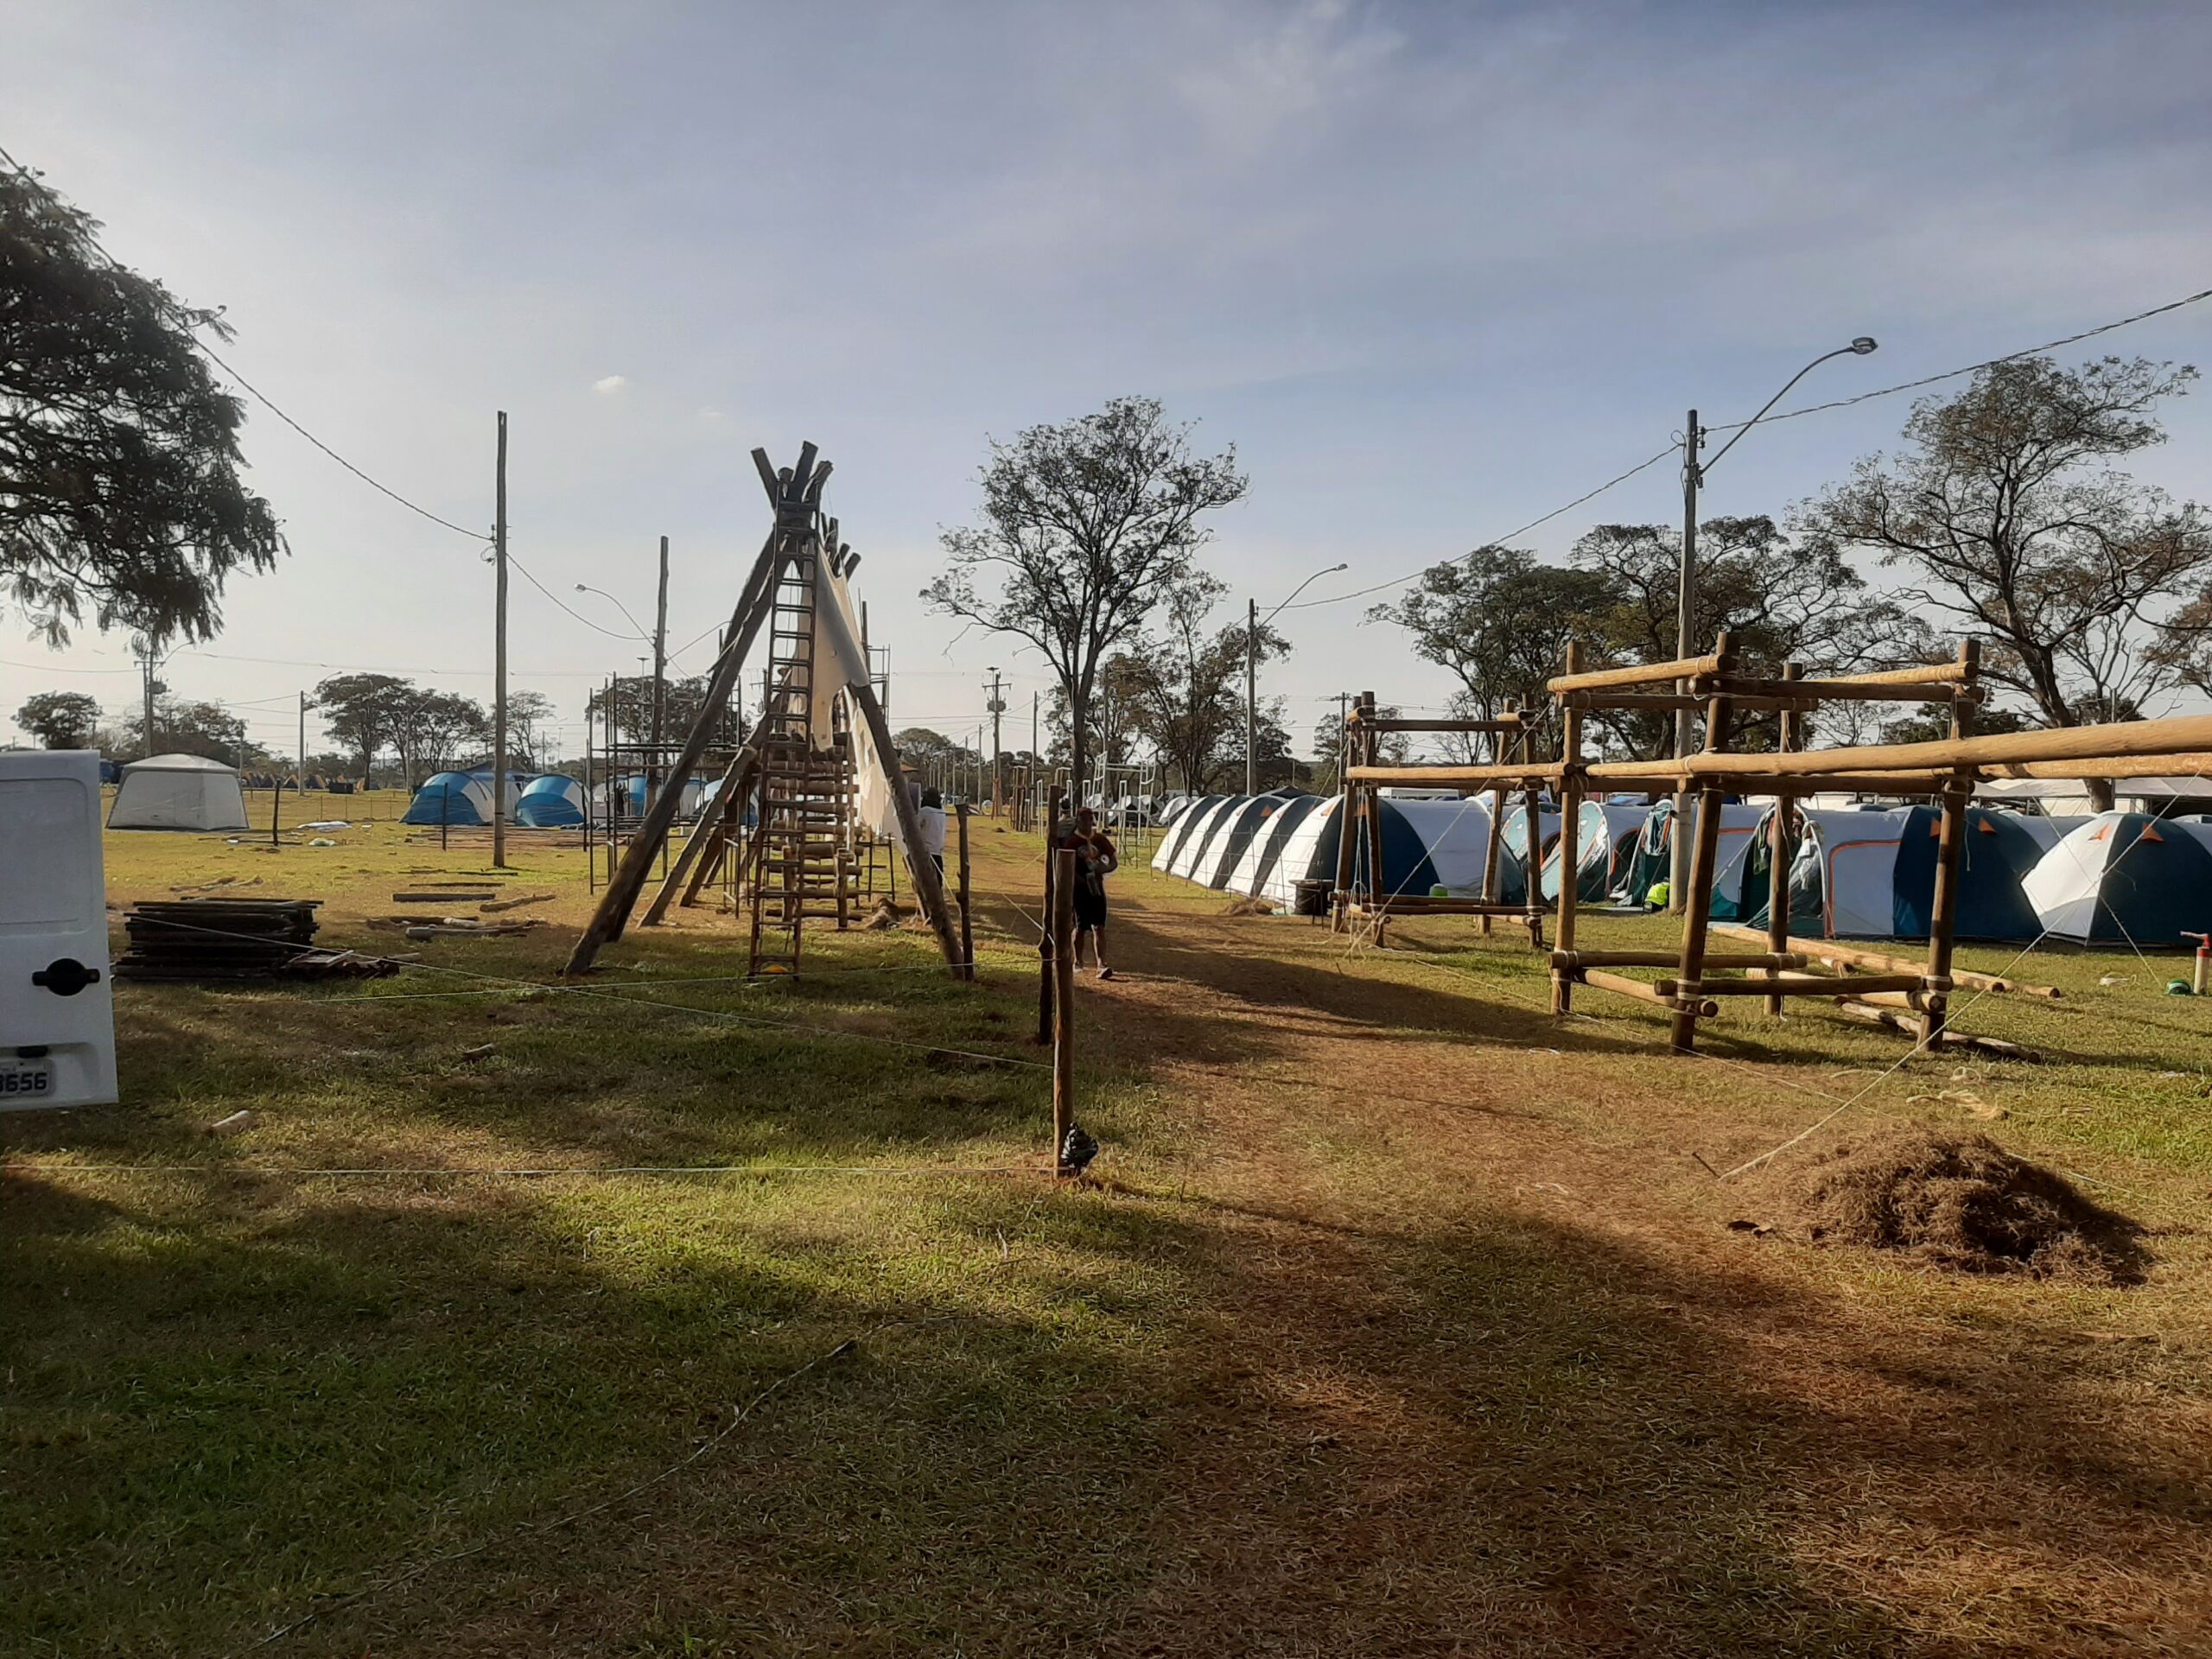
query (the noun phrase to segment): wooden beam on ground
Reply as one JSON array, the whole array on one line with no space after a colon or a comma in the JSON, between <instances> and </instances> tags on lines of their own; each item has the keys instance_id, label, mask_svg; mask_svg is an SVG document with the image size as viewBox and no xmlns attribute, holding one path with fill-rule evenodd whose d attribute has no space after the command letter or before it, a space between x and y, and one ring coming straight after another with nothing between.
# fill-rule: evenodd
<instances>
[{"instance_id":1,"label":"wooden beam on ground","mask_svg":"<svg viewBox=\"0 0 2212 1659\"><path fill-rule=\"evenodd\" d=\"M1862 997L1888 994L1919 994L1927 990L1929 981L1918 971L1910 974L1850 976L1785 973L1744 981L1701 979L1694 987L1680 979L1661 979L1654 987L1664 995L1695 995L1703 996L1816 995Z\"/></svg>"},{"instance_id":2,"label":"wooden beam on ground","mask_svg":"<svg viewBox=\"0 0 2212 1659\"><path fill-rule=\"evenodd\" d=\"M1910 960L1866 947L1790 936L1785 944L1789 950L1813 959L1896 972L1913 971L1921 965ZM1986 992L2010 992L2057 1000L2063 995L2057 988L2024 983L2007 978L1954 967L1950 976L1959 986ZM1718 924L1713 931L1732 938L1764 942L1766 934L1738 925Z\"/></svg>"},{"instance_id":3,"label":"wooden beam on ground","mask_svg":"<svg viewBox=\"0 0 2212 1659\"><path fill-rule=\"evenodd\" d=\"M1584 970L1578 976L1580 983L1662 1007L1674 1014L1707 1018L1718 1015L1719 1003L1701 999L1687 1007L1671 996L1662 995L1649 983L1600 970Z\"/></svg>"},{"instance_id":4,"label":"wooden beam on ground","mask_svg":"<svg viewBox=\"0 0 2212 1659\"><path fill-rule=\"evenodd\" d=\"M1677 959L1675 953L1656 950L1557 950L1553 951L1552 962L1570 970L1589 967L1675 968ZM1704 959L1706 968L1732 970L1758 969L1803 969L1808 962L1806 955L1787 952L1707 952Z\"/></svg>"}]
</instances>

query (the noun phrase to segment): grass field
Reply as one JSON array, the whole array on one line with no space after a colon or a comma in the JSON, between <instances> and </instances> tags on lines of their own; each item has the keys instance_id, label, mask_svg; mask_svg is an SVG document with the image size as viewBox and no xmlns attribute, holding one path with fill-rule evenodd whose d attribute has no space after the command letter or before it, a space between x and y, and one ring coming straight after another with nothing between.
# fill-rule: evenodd
<instances>
[{"instance_id":1,"label":"grass field","mask_svg":"<svg viewBox=\"0 0 2212 1659\"><path fill-rule=\"evenodd\" d=\"M1408 924L1376 950L1289 918L1225 917L1223 899L1131 867L1116 883L1116 982L1080 985L1081 1118L1107 1145L1090 1181L1057 1190L1042 1178L1050 1081L1034 1034L1036 842L977 824L978 985L953 984L922 931L811 934L804 976L748 985L734 922L704 910L627 937L582 985L547 988L588 905L581 852L518 836L512 891L553 893L529 938L413 945L365 927L402 886L483 870L485 848L412 838L390 804L328 848L156 835L110 836L109 886L118 905L228 876L248 895L322 898L326 941L423 956L397 980L292 988L118 988L123 1106L0 1120L0 1653L65 1654L2178 1654L2206 1652L2212 1624L2212 1141L2211 1004L2160 995L2181 959L2040 953L2018 969L2065 999L1973 998L1957 1022L2044 1050L2044 1063L1904 1058L1903 1040L1809 1008L1781 1023L1732 1008L1700 1058L1666 1058L1656 1019L1595 993L1553 1021L1540 957L1463 919ZM2150 1272L2127 1289L1942 1274L1861 1250L1817 1248L1789 1225L1790 1190L1814 1155L1905 1121L1983 1128L2146 1225ZM1713 1178L1835 1111L1834 1122L1754 1175ZM1592 945L1665 938L1656 920L1595 918ZM216 1141L205 1126L245 1107L251 1127Z\"/></svg>"}]
</instances>

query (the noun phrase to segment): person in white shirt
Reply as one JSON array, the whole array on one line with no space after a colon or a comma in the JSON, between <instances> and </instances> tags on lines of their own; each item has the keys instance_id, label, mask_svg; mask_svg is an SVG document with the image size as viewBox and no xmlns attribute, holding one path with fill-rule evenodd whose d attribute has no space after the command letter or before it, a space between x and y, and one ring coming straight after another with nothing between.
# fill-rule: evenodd
<instances>
[{"instance_id":1,"label":"person in white shirt","mask_svg":"<svg viewBox=\"0 0 2212 1659\"><path fill-rule=\"evenodd\" d=\"M947 836L947 820L939 791L926 788L923 792L917 815L923 851L931 856L941 878L944 871L944 856Z\"/></svg>"}]
</instances>

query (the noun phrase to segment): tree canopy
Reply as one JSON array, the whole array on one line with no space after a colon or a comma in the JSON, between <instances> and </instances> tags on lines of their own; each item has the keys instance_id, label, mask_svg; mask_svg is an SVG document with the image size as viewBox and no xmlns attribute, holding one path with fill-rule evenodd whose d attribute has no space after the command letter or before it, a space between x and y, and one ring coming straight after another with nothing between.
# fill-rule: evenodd
<instances>
[{"instance_id":1,"label":"tree canopy","mask_svg":"<svg viewBox=\"0 0 2212 1659\"><path fill-rule=\"evenodd\" d=\"M75 749L92 747L102 714L98 700L84 693L48 691L32 695L15 713L16 722L48 749Z\"/></svg>"},{"instance_id":2,"label":"tree canopy","mask_svg":"<svg viewBox=\"0 0 2212 1659\"><path fill-rule=\"evenodd\" d=\"M1155 398L1113 399L1100 412L1060 424L1030 427L1010 442L989 442L978 524L946 530L941 536L949 566L921 594L935 608L996 632L1014 634L1036 645L1054 671L1073 715L1071 764L1077 792L1087 775L1092 706L1105 658L1137 632L1169 590L1192 571L1193 554L1210 535L1201 516L1241 499L1247 487L1232 449L1209 458L1192 454L1189 427L1172 425Z\"/></svg>"},{"instance_id":3,"label":"tree canopy","mask_svg":"<svg viewBox=\"0 0 2212 1659\"><path fill-rule=\"evenodd\" d=\"M1871 455L1801 512L1801 527L1815 546L1866 550L1906 576L1904 602L1985 639L1984 675L2024 697L2044 725L2062 728L2113 717L2186 679L2212 626L2205 582L2212 569L2212 528L2196 503L2179 503L2113 469L2112 463L2164 440L2152 411L2196 378L2193 368L2110 358L2069 370L2043 357L1985 367L1957 397L1917 403L1904 430L1911 449L1901 456Z\"/></svg>"},{"instance_id":4,"label":"tree canopy","mask_svg":"<svg viewBox=\"0 0 2212 1659\"><path fill-rule=\"evenodd\" d=\"M25 172L0 169L0 577L22 613L58 645L88 613L99 628L134 628L156 639L207 640L220 627L219 596L231 573L270 569L285 547L270 505L240 481L242 404L219 388L194 340L194 328L230 338L213 314L188 308L158 283L114 264L95 245L96 222Z\"/></svg>"}]
</instances>

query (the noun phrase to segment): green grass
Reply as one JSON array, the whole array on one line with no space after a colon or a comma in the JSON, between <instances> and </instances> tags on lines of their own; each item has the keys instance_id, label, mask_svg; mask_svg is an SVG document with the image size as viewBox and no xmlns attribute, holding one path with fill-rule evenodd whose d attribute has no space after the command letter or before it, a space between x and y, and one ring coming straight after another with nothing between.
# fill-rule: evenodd
<instances>
[{"instance_id":1,"label":"green grass","mask_svg":"<svg viewBox=\"0 0 2212 1659\"><path fill-rule=\"evenodd\" d=\"M952 983L921 931L827 935L799 981L747 985L731 922L700 912L621 942L581 993L543 989L588 905L577 852L518 840L550 927L510 942L435 942L399 980L302 988L123 988L119 1109L0 1118L0 1653L135 1656L239 1652L303 1612L327 1610L270 1649L286 1653L2029 1652L2179 1651L2206 1584L2206 1255L2188 1228L2208 1190L2202 1003L2155 995L2165 963L2041 954L2022 970L2068 989L2059 1004L1983 998L1960 1023L2044 1047L2047 1063L1912 1060L1897 1039L1811 1010L1777 1026L1745 1010L1713 1029L1709 1061L1667 1060L1656 1020L1592 992L1564 1027L1544 1014L1541 959L1460 923L1408 924L1393 950L1360 953L1293 918L1221 918L1221 900L1130 869L1118 888L1127 988L1083 988L1081 1117L1109 1145L1098 1184L1055 1191L1040 1179L1050 1081L1033 1046L1036 956L1003 900L981 903L980 986ZM1721 1227L1770 1192L1713 1184L1697 1165L1756 1152L1859 1091L1841 1126L1910 1119L1969 1124L2100 1182L2163 1232L2151 1283L2125 1293L1945 1278ZM383 824L273 853L195 837L111 836L118 902L231 874L263 896L323 896L331 940L391 950L365 923L415 872L483 868ZM980 828L979 893L1027 891L1034 843ZM1656 920L1592 920L1591 944L1669 938ZM537 1532L693 1457L698 1460L612 1510ZM1945 1090L2003 1104L2003 1121L1971 1119ZM245 1107L252 1126L214 1141L204 1127Z\"/></svg>"}]
</instances>

